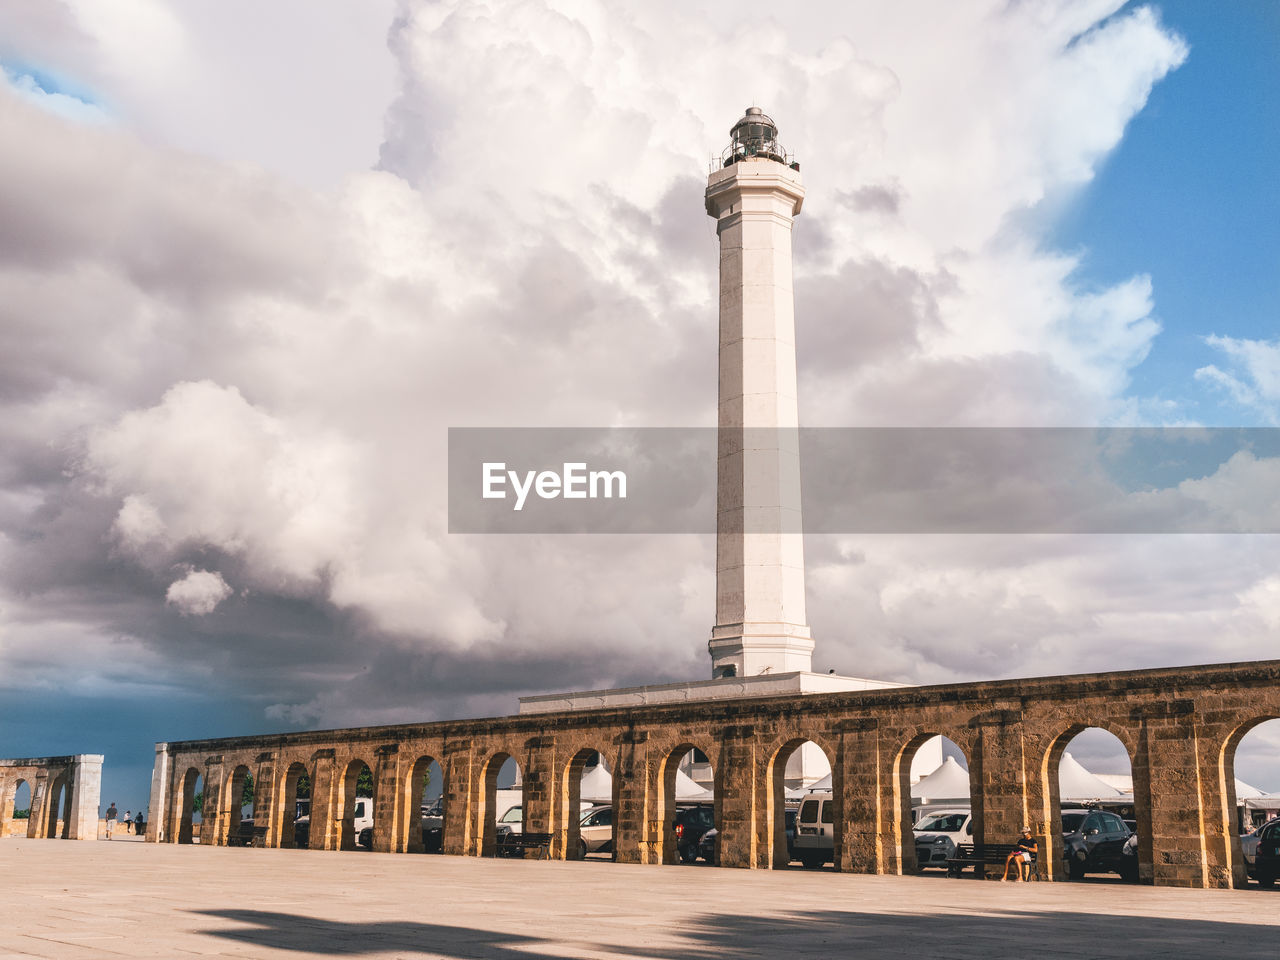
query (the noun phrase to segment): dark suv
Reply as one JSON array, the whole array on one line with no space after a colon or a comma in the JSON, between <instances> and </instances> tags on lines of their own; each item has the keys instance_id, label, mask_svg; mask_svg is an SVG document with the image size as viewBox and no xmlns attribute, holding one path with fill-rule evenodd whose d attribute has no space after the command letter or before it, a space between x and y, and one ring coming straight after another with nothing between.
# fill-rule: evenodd
<instances>
[{"instance_id":1,"label":"dark suv","mask_svg":"<svg viewBox=\"0 0 1280 960\"><path fill-rule=\"evenodd\" d=\"M1137 861L1133 845L1128 842L1133 833L1120 817L1110 812L1098 810L1067 810L1062 812L1064 859L1071 880L1082 880L1087 873L1110 872L1117 873L1126 881L1136 881L1138 876Z\"/></svg>"},{"instance_id":2,"label":"dark suv","mask_svg":"<svg viewBox=\"0 0 1280 960\"><path fill-rule=\"evenodd\" d=\"M673 830L676 836L677 851L682 862L693 863L698 859L700 842L705 834L714 827L714 808L710 805L678 807L673 824Z\"/></svg>"},{"instance_id":3,"label":"dark suv","mask_svg":"<svg viewBox=\"0 0 1280 960\"><path fill-rule=\"evenodd\" d=\"M1280 876L1280 817L1269 822L1258 830L1258 842L1251 874L1261 886L1272 886Z\"/></svg>"}]
</instances>

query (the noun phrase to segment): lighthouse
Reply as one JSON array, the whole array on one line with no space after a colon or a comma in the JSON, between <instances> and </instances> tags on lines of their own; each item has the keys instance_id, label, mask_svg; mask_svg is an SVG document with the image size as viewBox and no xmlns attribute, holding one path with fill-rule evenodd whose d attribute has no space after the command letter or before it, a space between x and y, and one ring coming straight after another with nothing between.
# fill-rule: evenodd
<instances>
[{"instance_id":1,"label":"lighthouse","mask_svg":"<svg viewBox=\"0 0 1280 960\"><path fill-rule=\"evenodd\" d=\"M792 283L792 227L805 195L798 166L779 145L777 125L754 105L730 130L730 144L709 176L705 196L706 212L715 219L719 241L719 333L716 618L709 643L713 679L811 671L814 644L807 624L801 510L794 310Z\"/></svg>"}]
</instances>

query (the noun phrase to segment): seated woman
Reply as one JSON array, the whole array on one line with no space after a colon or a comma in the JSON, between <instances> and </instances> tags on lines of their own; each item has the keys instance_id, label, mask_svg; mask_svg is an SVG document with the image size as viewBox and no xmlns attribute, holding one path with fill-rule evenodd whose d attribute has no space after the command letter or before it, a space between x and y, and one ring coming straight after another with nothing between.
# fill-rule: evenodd
<instances>
[{"instance_id":1,"label":"seated woman","mask_svg":"<svg viewBox=\"0 0 1280 960\"><path fill-rule=\"evenodd\" d=\"M1037 845L1031 834L1029 827L1024 827L1015 848L1006 859L1005 870L1001 880L1005 881L1009 879L1009 870L1011 866L1017 864L1017 878L1024 881L1029 879L1032 860L1037 850Z\"/></svg>"}]
</instances>

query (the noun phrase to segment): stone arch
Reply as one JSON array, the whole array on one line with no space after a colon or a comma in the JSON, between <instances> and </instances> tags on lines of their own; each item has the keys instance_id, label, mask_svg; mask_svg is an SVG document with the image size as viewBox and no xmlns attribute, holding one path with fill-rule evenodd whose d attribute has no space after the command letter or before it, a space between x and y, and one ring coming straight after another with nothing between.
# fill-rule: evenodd
<instances>
[{"instance_id":1,"label":"stone arch","mask_svg":"<svg viewBox=\"0 0 1280 960\"><path fill-rule=\"evenodd\" d=\"M1133 779L1135 817L1137 825L1139 870L1142 876L1151 876L1152 848L1152 827L1148 800L1150 791L1139 790L1139 767L1137 745L1132 730L1105 717L1097 717L1075 721L1052 737L1042 759L1040 774L1040 792L1043 799L1042 811L1046 836L1039 838L1038 873L1053 880L1066 880L1066 867L1062 860L1061 824L1062 820L1059 778L1059 765L1067 747L1076 736L1089 729L1099 729L1111 734L1122 744L1129 759Z\"/></svg>"},{"instance_id":2,"label":"stone arch","mask_svg":"<svg viewBox=\"0 0 1280 960\"><path fill-rule=\"evenodd\" d=\"M50 778L48 782L45 807L46 819L42 835L43 837L65 839L69 836L71 796L69 771L63 770Z\"/></svg>"},{"instance_id":3,"label":"stone arch","mask_svg":"<svg viewBox=\"0 0 1280 960\"><path fill-rule=\"evenodd\" d=\"M444 781L445 765L436 757L430 754L422 754L410 767L408 776L403 785L403 822L399 832L404 839L404 850L411 853L440 852L440 848L428 843L426 834L428 821L434 823L434 816L424 817L422 812L427 791L424 781L433 763L440 772L440 829L447 814L448 796Z\"/></svg>"},{"instance_id":4,"label":"stone arch","mask_svg":"<svg viewBox=\"0 0 1280 960\"><path fill-rule=\"evenodd\" d=\"M942 737L949 741L961 752L970 771L972 770L974 747L971 737L960 731L936 726L919 730L904 742L894 756L891 769L892 804L891 810L892 844L886 846L887 860L883 873L912 874L919 872L920 867L916 854L911 776L912 763L919 749L935 737ZM974 842L981 839L982 785L970 773L968 805L971 811Z\"/></svg>"},{"instance_id":5,"label":"stone arch","mask_svg":"<svg viewBox=\"0 0 1280 960\"><path fill-rule=\"evenodd\" d=\"M843 778L835 760L835 753L822 737L800 733L796 733L773 748L766 765L765 780L767 794L761 825L761 852L760 865L773 869L786 869L791 861L786 834L786 769L791 758L806 744L812 744L822 751L831 769L833 825L833 864L839 869L843 844L843 836L846 823L842 795Z\"/></svg>"},{"instance_id":6,"label":"stone arch","mask_svg":"<svg viewBox=\"0 0 1280 960\"><path fill-rule=\"evenodd\" d=\"M478 818L474 835L477 855L484 856L494 856L497 851L497 824L496 819L502 812L497 809L497 783L500 772L508 760L513 760L519 767L519 762L514 753L504 749L497 749L482 764L477 795L476 814Z\"/></svg>"},{"instance_id":7,"label":"stone arch","mask_svg":"<svg viewBox=\"0 0 1280 960\"><path fill-rule=\"evenodd\" d=\"M274 841L275 845L287 848L295 848L297 839L296 828L298 794L300 781L305 775L309 782L314 782L314 776L303 762L296 760L288 764L280 780L280 788L276 793L277 798L275 821L278 825L278 835Z\"/></svg>"},{"instance_id":8,"label":"stone arch","mask_svg":"<svg viewBox=\"0 0 1280 960\"><path fill-rule=\"evenodd\" d=\"M33 805L31 799L34 792L32 785L24 776L18 776L4 786L4 794L0 796L0 839L4 839L10 835L15 812L19 809L17 805L19 791L23 786L27 787L27 803L26 808L28 815L24 822L27 829L22 832L29 834L31 825L31 810Z\"/></svg>"},{"instance_id":9,"label":"stone arch","mask_svg":"<svg viewBox=\"0 0 1280 960\"><path fill-rule=\"evenodd\" d=\"M712 762L711 758L717 754L705 744L690 739L680 741L667 751L660 766L656 810L661 827L661 863L666 864L678 863L677 839L673 825L678 806L676 798L677 772L684 757L692 751L697 750L706 756L712 767L713 793L713 819L718 828L721 822L723 763ZM717 860L719 846L717 842Z\"/></svg>"},{"instance_id":10,"label":"stone arch","mask_svg":"<svg viewBox=\"0 0 1280 960\"><path fill-rule=\"evenodd\" d=\"M179 800L177 842L181 844L189 844L194 842L194 828L193 823L195 814L194 807L195 797L198 792L197 787L208 785L200 769L194 766L188 768L183 778ZM205 818L201 814L201 827Z\"/></svg>"},{"instance_id":11,"label":"stone arch","mask_svg":"<svg viewBox=\"0 0 1280 960\"><path fill-rule=\"evenodd\" d=\"M1242 740L1255 728L1270 721L1280 719L1280 713L1265 713L1239 723L1224 738L1218 753L1217 774L1217 791L1221 799L1223 849L1224 861L1233 887L1242 888L1247 886L1248 881L1240 838L1239 824L1237 819L1238 799L1235 784L1236 777L1235 768L1236 752Z\"/></svg>"},{"instance_id":12,"label":"stone arch","mask_svg":"<svg viewBox=\"0 0 1280 960\"><path fill-rule=\"evenodd\" d=\"M235 766L227 778L219 818L219 842L224 845L236 843L239 834L243 814L241 802L247 780L250 775L250 768L244 763Z\"/></svg>"},{"instance_id":13,"label":"stone arch","mask_svg":"<svg viewBox=\"0 0 1280 960\"><path fill-rule=\"evenodd\" d=\"M580 747L572 755L562 770L558 804L553 817L553 840L552 855L568 859L584 859L585 853L581 836L581 779L588 761L598 755L603 763L607 754L593 745ZM615 774L613 778L611 802L615 817L618 809L618 778ZM617 771L616 759L612 770Z\"/></svg>"},{"instance_id":14,"label":"stone arch","mask_svg":"<svg viewBox=\"0 0 1280 960\"><path fill-rule=\"evenodd\" d=\"M356 850L358 836L355 826L355 810L358 800L357 791L361 771L368 768L372 779L374 767L360 757L354 757L347 763L342 777L339 795L339 806L336 819L340 822L339 850ZM375 780L369 803L376 809L377 804L377 785Z\"/></svg>"}]
</instances>

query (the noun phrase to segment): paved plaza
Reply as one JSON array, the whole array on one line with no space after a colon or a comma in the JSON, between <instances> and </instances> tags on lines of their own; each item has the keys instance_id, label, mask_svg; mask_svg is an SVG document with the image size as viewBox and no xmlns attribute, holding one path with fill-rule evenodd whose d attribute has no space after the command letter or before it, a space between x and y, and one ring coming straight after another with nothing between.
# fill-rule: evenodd
<instances>
[{"instance_id":1,"label":"paved plaza","mask_svg":"<svg viewBox=\"0 0 1280 960\"><path fill-rule=\"evenodd\" d=\"M0 842L0 959L128 957L353 958L656 958L893 957L1000 958L1275 957L1280 949L1280 892L1158 889L1098 881L1081 884L1007 884L929 877L903 877L622 865L605 862L545 862L380 854L13 839Z\"/></svg>"}]
</instances>

